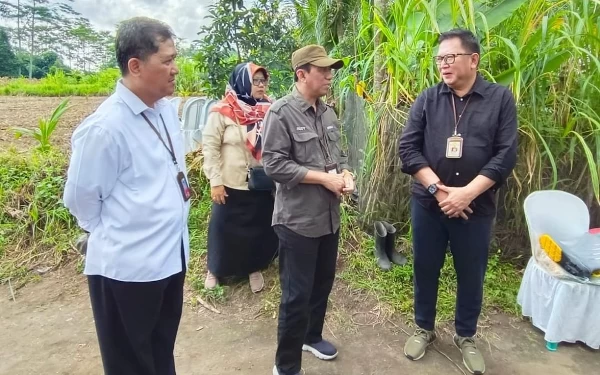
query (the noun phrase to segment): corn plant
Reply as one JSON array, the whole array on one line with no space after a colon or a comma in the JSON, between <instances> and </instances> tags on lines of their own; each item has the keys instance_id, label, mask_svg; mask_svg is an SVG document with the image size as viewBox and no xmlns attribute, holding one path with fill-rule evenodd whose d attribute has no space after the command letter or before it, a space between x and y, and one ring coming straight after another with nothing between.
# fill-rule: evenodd
<instances>
[{"instance_id":1,"label":"corn plant","mask_svg":"<svg viewBox=\"0 0 600 375\"><path fill-rule=\"evenodd\" d=\"M15 137L18 138L25 135L35 138L39 144L37 149L43 152L49 151L51 147L51 141L50 139L57 126L60 119L65 112L69 109L68 104L70 99L64 99L55 109L49 118L45 119L39 119L37 128L33 129L18 127L11 128L15 133Z\"/></svg>"}]
</instances>

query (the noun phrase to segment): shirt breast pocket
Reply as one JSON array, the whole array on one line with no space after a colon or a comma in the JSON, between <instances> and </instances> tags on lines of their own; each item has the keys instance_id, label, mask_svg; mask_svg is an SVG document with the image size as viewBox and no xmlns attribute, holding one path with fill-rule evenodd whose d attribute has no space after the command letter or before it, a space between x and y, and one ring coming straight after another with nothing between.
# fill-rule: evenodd
<instances>
[{"instance_id":1,"label":"shirt breast pocket","mask_svg":"<svg viewBox=\"0 0 600 375\"><path fill-rule=\"evenodd\" d=\"M294 154L296 161L301 165L313 164L317 164L319 159L319 155L318 134L311 132L302 132L298 133L291 133L294 141Z\"/></svg>"},{"instance_id":2,"label":"shirt breast pocket","mask_svg":"<svg viewBox=\"0 0 600 375\"><path fill-rule=\"evenodd\" d=\"M331 149L332 154L331 156L333 157L335 161L339 161L336 159L339 159L340 155L340 142L341 134L339 130L339 129L334 127L334 128L328 130L327 133L328 140L330 151Z\"/></svg>"},{"instance_id":3,"label":"shirt breast pocket","mask_svg":"<svg viewBox=\"0 0 600 375\"><path fill-rule=\"evenodd\" d=\"M488 110L479 108L473 112L473 116L469 122L468 131L466 138L465 146L470 146L480 148L489 148L493 147L494 136L498 123L497 118L494 117L494 113Z\"/></svg>"}]
</instances>

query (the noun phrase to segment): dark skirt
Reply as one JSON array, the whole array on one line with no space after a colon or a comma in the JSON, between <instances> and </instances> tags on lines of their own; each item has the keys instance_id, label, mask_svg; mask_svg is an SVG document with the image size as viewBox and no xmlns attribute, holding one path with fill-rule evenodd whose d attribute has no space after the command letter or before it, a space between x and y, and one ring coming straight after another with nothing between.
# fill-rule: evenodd
<instances>
[{"instance_id":1,"label":"dark skirt","mask_svg":"<svg viewBox=\"0 0 600 375\"><path fill-rule=\"evenodd\" d=\"M278 239L271 225L274 205L274 199L271 192L265 191L249 191L226 188L227 196L225 205L213 203L208 233L208 270L217 277L227 277L231 276L242 277L254 272L265 269L277 257Z\"/></svg>"}]
</instances>

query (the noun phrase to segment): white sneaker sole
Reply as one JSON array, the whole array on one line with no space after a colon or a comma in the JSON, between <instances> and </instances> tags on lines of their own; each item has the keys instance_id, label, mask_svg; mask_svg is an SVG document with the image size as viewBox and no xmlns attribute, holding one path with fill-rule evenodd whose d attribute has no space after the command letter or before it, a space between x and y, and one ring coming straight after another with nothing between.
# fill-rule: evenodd
<instances>
[{"instance_id":1,"label":"white sneaker sole","mask_svg":"<svg viewBox=\"0 0 600 375\"><path fill-rule=\"evenodd\" d=\"M421 355L415 358L413 358L407 354L405 350L404 351L404 355L409 359L413 361L417 361L423 358L425 355L427 351L427 349L433 342L433 341L429 343L428 343L425 349Z\"/></svg>"},{"instance_id":2,"label":"white sneaker sole","mask_svg":"<svg viewBox=\"0 0 600 375\"><path fill-rule=\"evenodd\" d=\"M475 371L474 371L469 367L464 359L464 355L463 355L462 350L454 340L453 338L453 341L455 345L459 350L461 353L461 354L463 357L463 364L468 371L472 374L475 374ZM484 366L483 371L479 372L476 373L479 375L479 374L483 375L485 372L485 363Z\"/></svg>"},{"instance_id":3,"label":"white sneaker sole","mask_svg":"<svg viewBox=\"0 0 600 375\"><path fill-rule=\"evenodd\" d=\"M327 361L335 359L338 355L339 351L334 354L330 356L323 354L309 345L303 345L302 349L303 351L307 351L311 353L319 359Z\"/></svg>"}]
</instances>

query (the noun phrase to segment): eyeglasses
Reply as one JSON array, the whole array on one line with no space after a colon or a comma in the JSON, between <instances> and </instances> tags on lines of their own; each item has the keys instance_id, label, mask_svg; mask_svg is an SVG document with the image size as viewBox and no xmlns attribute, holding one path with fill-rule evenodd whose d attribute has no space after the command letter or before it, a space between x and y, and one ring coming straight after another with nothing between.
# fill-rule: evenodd
<instances>
[{"instance_id":1,"label":"eyeglasses","mask_svg":"<svg viewBox=\"0 0 600 375\"><path fill-rule=\"evenodd\" d=\"M269 81L268 79L253 79L252 82L254 86L258 86L262 85L264 86L268 85Z\"/></svg>"},{"instance_id":2,"label":"eyeglasses","mask_svg":"<svg viewBox=\"0 0 600 375\"><path fill-rule=\"evenodd\" d=\"M449 64L453 64L455 62L456 56L470 56L473 54L471 53L459 53L455 54L450 54L443 56L434 56L433 58L435 62L437 65L441 65L443 63Z\"/></svg>"}]
</instances>

